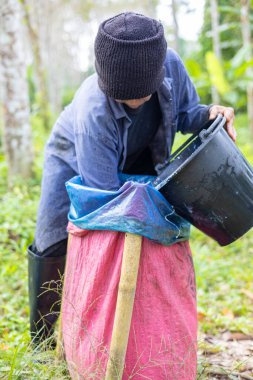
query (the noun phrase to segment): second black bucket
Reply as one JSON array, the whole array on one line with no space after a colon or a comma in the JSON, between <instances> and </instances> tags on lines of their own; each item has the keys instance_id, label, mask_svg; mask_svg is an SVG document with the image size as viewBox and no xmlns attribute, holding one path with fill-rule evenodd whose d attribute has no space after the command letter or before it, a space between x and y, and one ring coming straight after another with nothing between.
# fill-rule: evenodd
<instances>
[{"instance_id":1,"label":"second black bucket","mask_svg":"<svg viewBox=\"0 0 253 380\"><path fill-rule=\"evenodd\" d=\"M239 150L223 128L226 122L225 118L219 115L212 124L190 138L172 155L159 176L155 181L154 185L174 207L176 212L206 234L214 239L222 246L228 245L246 233L253 225L253 170Z\"/></svg>"}]
</instances>

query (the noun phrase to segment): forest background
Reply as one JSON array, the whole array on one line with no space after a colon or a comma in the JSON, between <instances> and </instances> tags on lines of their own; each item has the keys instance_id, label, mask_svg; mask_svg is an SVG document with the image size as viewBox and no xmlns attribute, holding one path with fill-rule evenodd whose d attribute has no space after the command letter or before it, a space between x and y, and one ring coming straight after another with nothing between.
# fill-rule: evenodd
<instances>
[{"instance_id":1,"label":"forest background","mask_svg":"<svg viewBox=\"0 0 253 380\"><path fill-rule=\"evenodd\" d=\"M94 60L93 43L99 23L106 18L126 10L133 10L161 20L164 25L168 45L174 48L182 58L204 104L214 103L231 106L235 109L238 138L237 144L252 165L253 161L253 0L159 0L131 0L127 2L119 0L38 0L0 0L0 228L0 379L68 379L65 364L54 366L54 352L45 352L42 360L36 360L37 353L32 351L29 344L26 248L33 240L43 163L43 149L55 120L61 111L71 100L75 92L84 79L94 72ZM211 343L210 336L233 341L251 341L253 333L253 294L252 275L253 231L249 232L242 238L228 247L222 248L209 238L193 228L191 240L194 257L198 290L199 345L200 349L199 379L212 378L210 374L221 371L224 378L240 379L243 374L253 379L253 363L250 355L244 360L235 356L225 364L221 360L216 369L210 364L209 356L225 350L219 345ZM194 32L197 26L191 20L194 14L198 14L199 33ZM177 144L182 141L180 135Z\"/></svg>"}]
</instances>

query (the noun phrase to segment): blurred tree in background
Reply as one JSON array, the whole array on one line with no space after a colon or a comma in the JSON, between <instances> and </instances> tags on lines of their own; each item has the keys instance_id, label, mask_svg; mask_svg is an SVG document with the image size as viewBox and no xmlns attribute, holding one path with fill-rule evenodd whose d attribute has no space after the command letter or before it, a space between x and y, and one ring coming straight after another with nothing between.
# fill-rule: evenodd
<instances>
[{"instance_id":1,"label":"blurred tree in background","mask_svg":"<svg viewBox=\"0 0 253 380\"><path fill-rule=\"evenodd\" d=\"M34 60L34 70L36 71L38 92L38 102L40 111L39 113L41 117L45 127L48 130L50 127L50 121L49 98L49 93L48 88L45 68L43 67L42 54L42 50L40 46L40 42L38 33L37 29L33 23L30 12L28 0L20 0L20 3L23 5L24 15L29 36L32 51Z\"/></svg>"},{"instance_id":2,"label":"blurred tree in background","mask_svg":"<svg viewBox=\"0 0 253 380\"><path fill-rule=\"evenodd\" d=\"M15 0L6 0L1 6L0 20L1 24L0 44L2 91L3 115L3 121L4 127L3 132L4 148L9 170L8 173L9 185L13 182L16 177L28 178L31 174L32 170L33 152L31 140L31 132L29 116L29 109L28 88L26 78L26 65L22 35L21 11L19 3Z\"/></svg>"},{"instance_id":3,"label":"blurred tree in background","mask_svg":"<svg viewBox=\"0 0 253 380\"><path fill-rule=\"evenodd\" d=\"M62 100L64 97L64 103L72 97L74 92L83 78L94 71L93 64L94 60L93 45L95 34L99 24L102 20L126 9L139 11L151 15L155 16L156 1L152 0L143 0L138 2L140 6L136 6L136 2L132 0L128 1L127 8L124 1L105 0L102 2L97 0L84 2L79 0L68 1L62 0L46 0L42 2L33 0L21 0L24 10L24 18L27 29L27 37L33 69L31 73L35 75L29 79L35 82L36 95L33 109L40 111L45 123L45 128L49 122L48 117L49 108L54 114L59 113L62 107Z\"/></svg>"}]
</instances>

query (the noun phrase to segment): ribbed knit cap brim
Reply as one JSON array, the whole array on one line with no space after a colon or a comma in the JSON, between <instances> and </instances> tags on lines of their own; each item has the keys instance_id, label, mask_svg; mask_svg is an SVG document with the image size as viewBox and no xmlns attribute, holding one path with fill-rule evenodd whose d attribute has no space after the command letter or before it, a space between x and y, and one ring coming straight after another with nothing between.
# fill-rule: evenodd
<instances>
[{"instance_id":1,"label":"ribbed knit cap brim","mask_svg":"<svg viewBox=\"0 0 253 380\"><path fill-rule=\"evenodd\" d=\"M163 66L165 58L167 45L162 24L156 20L131 12L123 13L103 22L99 28L95 42L95 65L98 76L98 82L100 87L105 94L115 99L123 100L143 98L155 92L161 86L164 76L165 71Z\"/></svg>"}]
</instances>

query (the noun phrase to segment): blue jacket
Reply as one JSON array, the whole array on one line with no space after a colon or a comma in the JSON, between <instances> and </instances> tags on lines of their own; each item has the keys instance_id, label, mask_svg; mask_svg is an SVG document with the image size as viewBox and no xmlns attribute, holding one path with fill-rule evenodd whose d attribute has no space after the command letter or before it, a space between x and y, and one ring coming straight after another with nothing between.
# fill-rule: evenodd
<instances>
[{"instance_id":1,"label":"blue jacket","mask_svg":"<svg viewBox=\"0 0 253 380\"><path fill-rule=\"evenodd\" d=\"M38 250L42 251L53 244L66 238L67 215L69 207L69 200L65 188L65 182L75 175L80 174L87 186L108 190L115 190L119 188L120 184L118 173L122 171L127 155L127 136L131 121L124 109L123 105L106 96L99 88L96 73L85 80L75 95L73 101L62 112L55 124L45 150L45 159L42 184L41 198L38 212L36 234L35 239ZM157 92L162 114L162 121L150 146L154 163L159 173L159 167L169 156L176 132L191 133L201 128L208 119L209 111L209 106L199 105L199 98L193 85L181 60L173 50L168 49L165 64L166 74L162 85Z\"/></svg>"}]
</instances>

